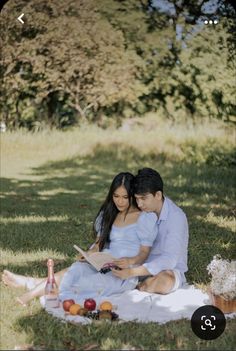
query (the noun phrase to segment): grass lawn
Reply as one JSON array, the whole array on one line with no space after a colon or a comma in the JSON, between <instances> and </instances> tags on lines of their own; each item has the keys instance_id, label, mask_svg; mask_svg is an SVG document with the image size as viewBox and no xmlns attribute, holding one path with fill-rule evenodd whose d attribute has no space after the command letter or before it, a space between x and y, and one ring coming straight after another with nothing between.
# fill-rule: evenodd
<instances>
[{"instance_id":1,"label":"grass lawn","mask_svg":"<svg viewBox=\"0 0 236 351\"><path fill-rule=\"evenodd\" d=\"M231 129L226 129L221 125L212 125L193 127L167 125L162 123L154 124L154 118L142 124L129 131L121 130L102 130L91 126L64 132L55 131L32 134L22 132L1 134L1 271L6 268L18 273L43 277L47 270L46 264L47 258L52 257L55 261L55 270L60 270L73 262L76 254L72 244L76 243L85 249L93 241L92 230L92 222L106 193L111 180L116 173L125 170L136 172L140 167L149 166L159 170L164 179L166 194L182 207L188 216L190 229L188 282L203 287L209 282L206 267L214 255L218 253L224 258L235 259L235 223L234 216L235 184L234 180L235 170L234 146L235 138ZM26 309L16 304L15 299L23 290L12 290L1 283L1 349L14 349L15 345L33 345L36 349L75 350L97 349L190 350L233 350L235 346L235 335L236 319L228 320L225 332L217 340L208 341L200 340L192 332L189 320L179 320L160 325L154 323L140 324L131 322L119 325L103 323L98 325L81 326L63 323L44 312L38 301L33 301Z\"/></svg>"}]
</instances>

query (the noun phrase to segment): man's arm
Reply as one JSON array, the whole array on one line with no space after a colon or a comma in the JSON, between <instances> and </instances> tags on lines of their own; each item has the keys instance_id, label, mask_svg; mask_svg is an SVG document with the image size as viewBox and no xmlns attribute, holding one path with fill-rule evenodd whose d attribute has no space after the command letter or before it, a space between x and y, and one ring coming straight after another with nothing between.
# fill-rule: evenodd
<instances>
[{"instance_id":1,"label":"man's arm","mask_svg":"<svg viewBox=\"0 0 236 351\"><path fill-rule=\"evenodd\" d=\"M127 279L133 277L139 276L143 276L150 275L150 273L145 267L141 265L141 266L119 270L112 269L112 271L113 275L121 279Z\"/></svg>"},{"instance_id":2,"label":"man's arm","mask_svg":"<svg viewBox=\"0 0 236 351\"><path fill-rule=\"evenodd\" d=\"M156 256L144 263L144 267L153 275L157 275L159 273L164 270L171 270L175 268L179 261L183 262L187 256L188 244L188 224L186 216L184 214L174 213L171 218L171 220L168 225L167 231L164 235L164 241L161 247L160 251Z\"/></svg>"},{"instance_id":3,"label":"man's arm","mask_svg":"<svg viewBox=\"0 0 236 351\"><path fill-rule=\"evenodd\" d=\"M178 215L174 215L172 219L171 225L169 227L165 237L165 243L162 248L162 252L157 255L147 262L142 265L137 267L124 269L120 271L114 271L113 269L113 274L121 279L125 279L136 276L155 275L164 270L169 270L174 269L179 259L187 254L188 238L188 225L187 221L186 216L181 215L181 217Z\"/></svg>"},{"instance_id":4,"label":"man's arm","mask_svg":"<svg viewBox=\"0 0 236 351\"><path fill-rule=\"evenodd\" d=\"M140 241L140 247L139 252L136 256L132 257L124 257L113 261L118 267L123 269L130 268L130 266L139 265L143 264L145 262L149 255L154 242L157 236L157 231L156 224L157 218L156 214L152 213L147 213L143 212L139 217L137 223L137 236Z\"/></svg>"},{"instance_id":5,"label":"man's arm","mask_svg":"<svg viewBox=\"0 0 236 351\"><path fill-rule=\"evenodd\" d=\"M127 268L128 268L133 265L139 265L145 262L151 250L151 247L141 245L139 253L136 256L132 257L126 257L114 260L113 263L120 268L124 269Z\"/></svg>"}]
</instances>

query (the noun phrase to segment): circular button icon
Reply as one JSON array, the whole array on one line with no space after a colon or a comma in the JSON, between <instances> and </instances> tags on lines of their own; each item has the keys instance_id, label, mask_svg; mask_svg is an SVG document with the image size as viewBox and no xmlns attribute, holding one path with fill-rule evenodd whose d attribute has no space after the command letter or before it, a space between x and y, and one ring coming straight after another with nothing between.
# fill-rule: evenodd
<instances>
[{"instance_id":1,"label":"circular button icon","mask_svg":"<svg viewBox=\"0 0 236 351\"><path fill-rule=\"evenodd\" d=\"M226 320L224 315L222 311L216 307L211 305L206 305L197 309L193 314L191 318L191 326L192 330L195 334L197 336L202 339L207 340L212 340L217 338L224 332L226 324Z\"/></svg>"}]
</instances>

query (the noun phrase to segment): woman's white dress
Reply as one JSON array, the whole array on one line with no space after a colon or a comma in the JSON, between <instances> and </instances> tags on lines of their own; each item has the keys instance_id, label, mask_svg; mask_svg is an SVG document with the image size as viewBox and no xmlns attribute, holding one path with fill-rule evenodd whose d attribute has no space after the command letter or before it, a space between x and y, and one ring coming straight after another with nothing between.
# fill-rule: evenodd
<instances>
[{"instance_id":1,"label":"woman's white dress","mask_svg":"<svg viewBox=\"0 0 236 351\"><path fill-rule=\"evenodd\" d=\"M116 277L110 272L104 274L100 273L88 263L84 262L75 262L64 275L60 285L59 294L60 300L73 299L78 303L82 302L87 298L96 298L124 292L124 291L134 289L138 281L138 277L135 277L124 280ZM114 258L131 257L138 255L140 249L140 245L148 246L152 246L157 234L155 225L157 218L155 214L142 212L139 217L136 223L131 224L124 227L118 227L113 225L111 230L109 247L103 250L105 252L109 252ZM95 225L97 233L99 234L100 221L98 220Z\"/></svg>"}]
</instances>

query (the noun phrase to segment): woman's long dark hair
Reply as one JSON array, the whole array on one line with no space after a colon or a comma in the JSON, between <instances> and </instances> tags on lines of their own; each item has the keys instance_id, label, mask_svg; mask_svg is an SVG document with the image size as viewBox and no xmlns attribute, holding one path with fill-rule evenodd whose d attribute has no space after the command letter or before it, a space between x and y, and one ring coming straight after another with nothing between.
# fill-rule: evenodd
<instances>
[{"instance_id":1,"label":"woman's long dark hair","mask_svg":"<svg viewBox=\"0 0 236 351\"><path fill-rule=\"evenodd\" d=\"M132 205L138 208L134 196L133 189L133 185L134 177L131 173L127 172L122 172L116 175L111 184L108 194L97 215L94 222L94 229L95 227L95 223L99 216L101 216L100 236L99 241L99 252L103 249L106 243L110 242L110 233L112 226L119 211L113 201L113 195L116 190L122 185L126 189L129 201L129 206L127 210L128 211L131 205Z\"/></svg>"}]
</instances>

